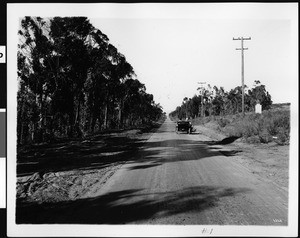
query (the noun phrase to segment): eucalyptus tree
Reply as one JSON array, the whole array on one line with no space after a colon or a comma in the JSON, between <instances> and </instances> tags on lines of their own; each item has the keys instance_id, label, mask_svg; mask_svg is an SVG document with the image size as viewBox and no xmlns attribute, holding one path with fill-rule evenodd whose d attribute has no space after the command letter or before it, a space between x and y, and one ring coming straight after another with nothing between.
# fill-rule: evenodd
<instances>
[{"instance_id":1,"label":"eucalyptus tree","mask_svg":"<svg viewBox=\"0 0 300 238\"><path fill-rule=\"evenodd\" d=\"M18 55L18 78L21 92L19 95L18 103L25 103L22 98L26 97L26 92L32 96L35 96L35 102L39 115L38 120L36 117L32 118L29 118L30 129L32 134L31 139L40 141L44 139L45 132L47 127L47 123L46 119L49 101L49 96L52 92L51 81L48 80L51 73L47 68L49 62L49 58L52 52L53 46L52 42L48 39L47 35L49 32L49 26L48 22L39 17L26 17L21 20L21 28L18 32L19 36ZM18 104L18 110L25 110L22 104Z\"/></svg>"},{"instance_id":2,"label":"eucalyptus tree","mask_svg":"<svg viewBox=\"0 0 300 238\"><path fill-rule=\"evenodd\" d=\"M129 80L133 81L131 80L135 75L133 68L130 63L127 62L125 56L124 56L120 54L119 62L118 63L116 67L115 76L118 79L117 84L115 89L117 102L118 106L118 126L120 129L123 125L123 122L122 115L124 112L124 104L126 100L130 97L128 90L128 85L130 85L125 83ZM139 88L135 88L138 92ZM136 80L132 80L134 81L136 82Z\"/></svg>"},{"instance_id":3,"label":"eucalyptus tree","mask_svg":"<svg viewBox=\"0 0 300 238\"><path fill-rule=\"evenodd\" d=\"M212 107L212 111L214 115L219 115L223 113L224 109L224 90L221 86L220 90L219 88L215 86L213 87L214 91L214 95L215 94L211 101Z\"/></svg>"},{"instance_id":4,"label":"eucalyptus tree","mask_svg":"<svg viewBox=\"0 0 300 238\"><path fill-rule=\"evenodd\" d=\"M251 103L250 105L252 109L254 108L257 102L259 102L262 106L262 110L265 110L270 109L270 108L272 104L271 95L266 90L265 85L262 85L260 81L256 80L255 83L254 88L251 90L249 90L249 95L251 98Z\"/></svg>"},{"instance_id":5,"label":"eucalyptus tree","mask_svg":"<svg viewBox=\"0 0 300 238\"><path fill-rule=\"evenodd\" d=\"M194 118L199 114L199 110L201 102L201 97L196 95L195 95L190 99L189 103L189 107L190 115Z\"/></svg>"},{"instance_id":6,"label":"eucalyptus tree","mask_svg":"<svg viewBox=\"0 0 300 238\"><path fill-rule=\"evenodd\" d=\"M231 114L237 114L240 110L241 112L242 100L242 91L241 86L239 86L235 88L230 90L227 97L228 99L227 103L230 105L227 108L230 110L226 113Z\"/></svg>"},{"instance_id":7,"label":"eucalyptus tree","mask_svg":"<svg viewBox=\"0 0 300 238\"><path fill-rule=\"evenodd\" d=\"M123 122L130 118L132 124L137 124L153 120L162 114L162 109L160 105L155 103L151 94L146 93L145 85L139 82L132 66L120 52L109 41L108 37L98 29L91 25L87 17L57 17L44 19L37 17L26 17L21 20L20 29L18 33L20 41L18 47L18 79L19 83L18 98L18 120L17 124L18 142L25 143L30 140L38 142L47 140L46 136L81 136L85 133L94 132L97 124L99 129L113 127L114 122L119 128L123 127Z\"/></svg>"},{"instance_id":8,"label":"eucalyptus tree","mask_svg":"<svg viewBox=\"0 0 300 238\"><path fill-rule=\"evenodd\" d=\"M62 76L55 79L58 80L56 90L61 90L60 95L67 95L69 98L70 108L74 109L68 112L69 120L71 126L69 131L70 135L81 135L80 122L81 110L84 100L84 84L87 78L88 70L90 66L90 58L87 44L88 38L94 28L86 17L54 17L51 21L50 35L53 40L55 56L56 59L58 72ZM57 99L61 101L61 98ZM54 96L59 96L55 94Z\"/></svg>"},{"instance_id":9,"label":"eucalyptus tree","mask_svg":"<svg viewBox=\"0 0 300 238\"><path fill-rule=\"evenodd\" d=\"M182 104L183 103L182 105L185 107L185 116L187 119L188 115L188 108L187 107L188 97L184 97L183 100Z\"/></svg>"},{"instance_id":10,"label":"eucalyptus tree","mask_svg":"<svg viewBox=\"0 0 300 238\"><path fill-rule=\"evenodd\" d=\"M99 129L101 129L102 125L108 120L103 117L107 115L105 109L107 110L107 98L109 93L108 88L110 77L111 64L110 57L108 49L109 44L109 40L107 36L98 29L94 29L90 34L88 41L88 46L90 57L90 67L88 70L88 74L87 79L84 85L85 96L86 112L87 127L89 128L89 131L93 132L97 121L99 125Z\"/></svg>"}]
</instances>

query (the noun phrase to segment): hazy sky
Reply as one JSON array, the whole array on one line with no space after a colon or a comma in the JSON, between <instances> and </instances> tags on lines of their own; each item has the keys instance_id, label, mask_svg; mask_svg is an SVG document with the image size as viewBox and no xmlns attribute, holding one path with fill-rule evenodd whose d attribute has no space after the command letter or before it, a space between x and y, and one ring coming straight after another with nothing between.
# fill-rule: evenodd
<instances>
[{"instance_id":1,"label":"hazy sky","mask_svg":"<svg viewBox=\"0 0 300 238\"><path fill-rule=\"evenodd\" d=\"M153 3L125 4L17 4L11 5L9 29L18 29L18 18L25 16L53 17L58 16L87 16L93 25L101 30L127 59L132 65L139 80L145 84L148 93L152 93L156 102L161 104L166 112L170 112L180 105L184 97L193 97L197 92L198 82L205 82L212 86L223 87L227 91L241 84L241 52L235 49L241 46L241 41L233 41L233 37L251 37L251 41L245 41L245 45L249 50L245 51L245 82L246 86L252 86L255 80L260 80L272 97L274 103L297 101L298 94L298 3L198 3L157 4ZM13 40L9 40L14 46L16 51L17 40L15 36Z\"/></svg>"},{"instance_id":2,"label":"hazy sky","mask_svg":"<svg viewBox=\"0 0 300 238\"><path fill-rule=\"evenodd\" d=\"M244 47L249 48L245 52L245 84L249 87L253 85L254 80L260 80L272 97L273 102L290 102L293 96L290 92L294 86L294 79L291 74L291 49L291 23L289 19L266 18L232 19L218 17L209 19L197 18L182 18L179 10L177 18L114 18L92 18L90 22L109 37L111 43L116 46L132 65L140 81L146 85L147 92L153 94L155 101L160 103L168 113L181 104L184 96L191 97L197 93L198 82L205 82L213 86L223 86L227 91L241 84L241 52L235 49L241 47L241 41L233 41L232 37L251 37L251 41L244 41ZM213 12L213 6L205 10ZM202 12L201 5L197 5ZM262 14L266 13L265 9Z\"/></svg>"}]
</instances>

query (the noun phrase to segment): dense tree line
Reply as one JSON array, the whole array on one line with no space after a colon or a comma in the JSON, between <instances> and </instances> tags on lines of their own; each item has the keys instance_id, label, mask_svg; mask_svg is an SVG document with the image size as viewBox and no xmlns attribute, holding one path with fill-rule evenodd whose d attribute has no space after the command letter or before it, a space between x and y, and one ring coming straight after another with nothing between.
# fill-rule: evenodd
<instances>
[{"instance_id":1,"label":"dense tree line","mask_svg":"<svg viewBox=\"0 0 300 238\"><path fill-rule=\"evenodd\" d=\"M137 79L132 66L120 52L109 41L107 36L91 24L86 17L68 17L64 18L58 17L51 18L25 17L20 22L18 53L18 82L19 86L17 98L18 105L17 124L18 144L24 144L34 142L43 142L53 138L64 137L81 137L87 134L107 129L126 128L143 124L159 119L163 113L160 105L155 103L152 95L147 93L145 86Z\"/></svg>"},{"instance_id":2,"label":"dense tree line","mask_svg":"<svg viewBox=\"0 0 300 238\"><path fill-rule=\"evenodd\" d=\"M214 116L234 114L240 113L242 110L242 87L240 86L236 87L228 92L225 91L223 87L218 88L217 86L212 87L209 85L206 87L197 88L200 90L200 95L195 95L191 98L184 97L182 105L178 106L174 111L170 113L170 117L176 117L180 119L189 118L193 118L203 116ZM244 100L245 112L250 112L255 110L255 105L259 102L262 106L262 110L267 110L271 107L272 103L271 96L266 90L265 85L261 85L260 81L255 81L254 87L252 89L248 89L245 85L245 93Z\"/></svg>"}]
</instances>

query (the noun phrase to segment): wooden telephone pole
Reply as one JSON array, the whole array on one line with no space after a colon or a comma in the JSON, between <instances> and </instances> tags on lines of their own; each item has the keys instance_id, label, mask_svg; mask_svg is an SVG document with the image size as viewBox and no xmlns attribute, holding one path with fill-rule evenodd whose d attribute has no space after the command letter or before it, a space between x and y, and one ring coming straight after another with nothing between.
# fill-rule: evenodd
<instances>
[{"instance_id":1,"label":"wooden telephone pole","mask_svg":"<svg viewBox=\"0 0 300 238\"><path fill-rule=\"evenodd\" d=\"M233 40L241 40L241 48L236 48L236 50L241 50L241 55L242 63L241 67L242 67L241 71L242 83L242 113L243 117L245 115L244 108L244 50L248 50L248 48L244 48L243 45L243 41L246 40L251 40L251 37L246 38L242 37L237 37L239 38L233 38Z\"/></svg>"},{"instance_id":2,"label":"wooden telephone pole","mask_svg":"<svg viewBox=\"0 0 300 238\"><path fill-rule=\"evenodd\" d=\"M202 90L200 91L201 99L201 116L204 117L204 110L203 105L204 107L203 98L204 90L205 88L202 86L207 83L206 82L199 82L197 83L201 85L200 88L199 86L197 90Z\"/></svg>"}]
</instances>

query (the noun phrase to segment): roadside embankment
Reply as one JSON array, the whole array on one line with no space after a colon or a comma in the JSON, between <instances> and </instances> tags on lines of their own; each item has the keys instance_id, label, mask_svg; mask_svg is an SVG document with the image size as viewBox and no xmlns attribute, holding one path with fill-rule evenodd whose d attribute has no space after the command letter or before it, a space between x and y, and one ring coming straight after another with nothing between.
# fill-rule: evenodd
<instances>
[{"instance_id":1,"label":"roadside embankment","mask_svg":"<svg viewBox=\"0 0 300 238\"><path fill-rule=\"evenodd\" d=\"M136 129L117 131L113 131L91 136L82 140L73 140L47 144L34 145L23 148L18 151L17 168L17 201L18 207L25 203L37 203L66 201L89 197L93 197L106 182L122 165L133 158L139 147L143 145L157 129L163 121Z\"/></svg>"},{"instance_id":2,"label":"roadside embankment","mask_svg":"<svg viewBox=\"0 0 300 238\"><path fill-rule=\"evenodd\" d=\"M201 118L197 118L192 120L193 124L213 129L215 131L226 136L234 136L241 137L245 142L253 144L258 143L267 143L274 142L280 145L288 145L290 138L290 113L289 109L285 109L279 110L271 110L265 111L261 114L253 113L246 113L245 117L240 114L221 116L216 116Z\"/></svg>"},{"instance_id":3,"label":"roadside embankment","mask_svg":"<svg viewBox=\"0 0 300 238\"><path fill-rule=\"evenodd\" d=\"M289 144L283 144L277 141L271 141L263 143L259 140L252 141L248 138L242 137L233 141L230 143L225 143L223 144L219 143L213 145L214 148L226 156L231 156L231 158L245 167L253 173L272 183L274 183L281 188L286 190L288 189L289 173ZM224 129L220 128L218 121L211 120L206 123L202 123L199 125L195 125L196 131L201 134L201 139L205 135L208 141L220 142L226 138L234 137L230 132L235 131L232 124L230 130L225 131L230 127Z\"/></svg>"}]
</instances>

